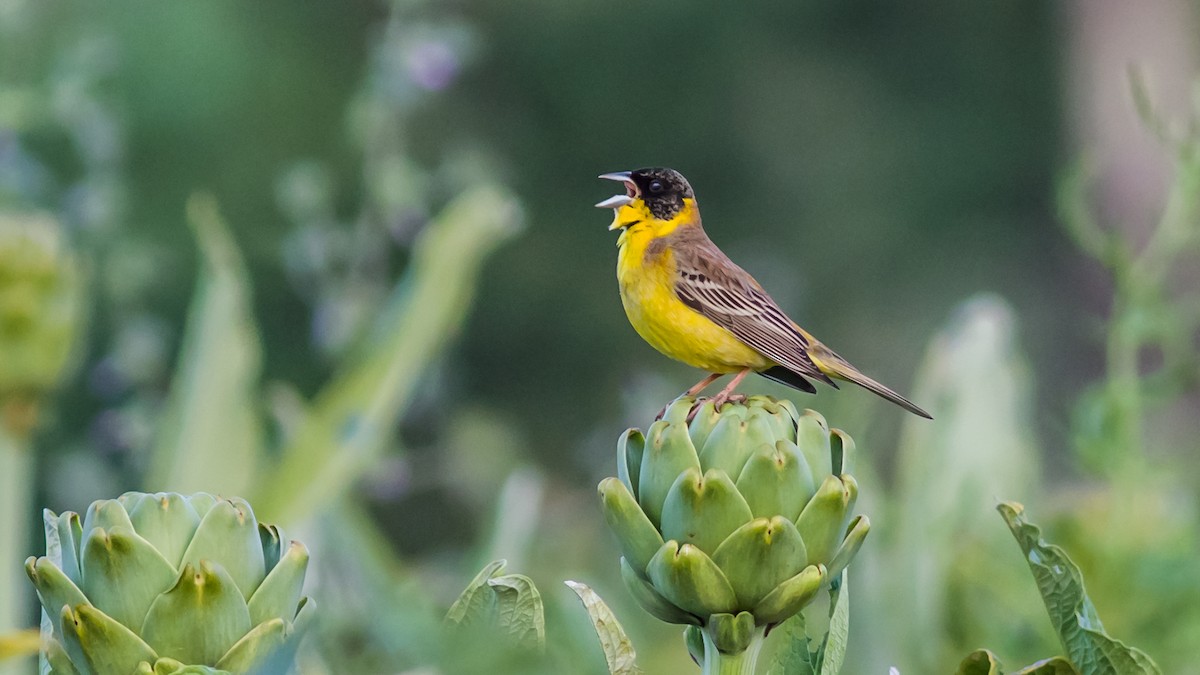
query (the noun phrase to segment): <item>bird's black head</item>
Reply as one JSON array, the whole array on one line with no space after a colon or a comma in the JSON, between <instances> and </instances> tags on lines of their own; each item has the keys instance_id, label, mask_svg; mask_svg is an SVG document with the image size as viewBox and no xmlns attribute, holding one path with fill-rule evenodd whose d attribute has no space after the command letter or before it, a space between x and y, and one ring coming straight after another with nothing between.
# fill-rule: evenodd
<instances>
[{"instance_id":1,"label":"bird's black head","mask_svg":"<svg viewBox=\"0 0 1200 675\"><path fill-rule=\"evenodd\" d=\"M684 208L684 200L694 198L694 194L686 179L677 171L667 168L644 168L633 171L604 174L600 178L620 181L625 184L626 194L614 196L595 205L602 208L621 208L642 202L652 217L662 220L670 220Z\"/></svg>"},{"instance_id":2,"label":"bird's black head","mask_svg":"<svg viewBox=\"0 0 1200 675\"><path fill-rule=\"evenodd\" d=\"M636 187L637 192L655 218L668 220L676 215L683 207L683 199L694 198L694 192L685 177L674 169L654 167L635 170L630 173L630 179Z\"/></svg>"}]
</instances>

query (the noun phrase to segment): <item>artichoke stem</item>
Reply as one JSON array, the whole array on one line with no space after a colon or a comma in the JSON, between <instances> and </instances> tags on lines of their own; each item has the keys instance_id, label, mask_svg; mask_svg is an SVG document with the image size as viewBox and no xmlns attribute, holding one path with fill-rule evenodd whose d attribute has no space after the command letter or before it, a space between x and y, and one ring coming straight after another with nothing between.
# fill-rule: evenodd
<instances>
[{"instance_id":1,"label":"artichoke stem","mask_svg":"<svg viewBox=\"0 0 1200 675\"><path fill-rule=\"evenodd\" d=\"M761 627L755 630L754 634L745 650L737 653L721 653L707 630L701 632L703 637L704 651L703 675L755 675L757 661L765 639L765 630Z\"/></svg>"},{"instance_id":2,"label":"artichoke stem","mask_svg":"<svg viewBox=\"0 0 1200 675\"><path fill-rule=\"evenodd\" d=\"M26 601L24 571L21 561L29 554L28 513L31 499L30 488L33 477L33 462L28 445L28 436L21 428L15 431L0 422L0 636L31 627L26 619L29 609ZM0 664L0 675L12 675L31 671L32 665L19 661L6 661Z\"/></svg>"}]
</instances>

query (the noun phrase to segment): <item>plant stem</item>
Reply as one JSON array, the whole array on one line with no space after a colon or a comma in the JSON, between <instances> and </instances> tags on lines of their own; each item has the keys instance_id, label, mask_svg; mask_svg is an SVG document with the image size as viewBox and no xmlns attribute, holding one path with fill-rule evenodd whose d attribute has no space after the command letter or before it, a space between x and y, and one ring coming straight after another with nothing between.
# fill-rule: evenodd
<instances>
[{"instance_id":1,"label":"plant stem","mask_svg":"<svg viewBox=\"0 0 1200 675\"><path fill-rule=\"evenodd\" d=\"M703 675L754 675L758 658L765 639L760 629L751 640L748 646L744 651L734 654L723 653L719 651L707 631L701 631L704 643L704 654Z\"/></svg>"},{"instance_id":2,"label":"plant stem","mask_svg":"<svg viewBox=\"0 0 1200 675\"><path fill-rule=\"evenodd\" d=\"M12 428L17 425L5 424L6 410L0 410L0 635L6 635L31 627L28 623L28 584L22 567L28 552L28 519L34 470L28 434ZM14 675L31 672L32 665L24 660L0 662L0 675Z\"/></svg>"}]
</instances>

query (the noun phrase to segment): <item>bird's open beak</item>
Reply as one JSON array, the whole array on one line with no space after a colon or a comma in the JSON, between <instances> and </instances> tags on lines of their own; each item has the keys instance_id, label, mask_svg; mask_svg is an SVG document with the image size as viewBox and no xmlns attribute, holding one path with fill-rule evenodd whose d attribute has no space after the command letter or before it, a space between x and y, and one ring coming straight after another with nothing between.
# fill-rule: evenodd
<instances>
[{"instance_id":1,"label":"bird's open beak","mask_svg":"<svg viewBox=\"0 0 1200 675\"><path fill-rule=\"evenodd\" d=\"M637 190L636 186L631 179L631 172L625 171L602 174L598 178L622 182L625 184L626 194L622 195L615 195L596 204L596 208L618 208L630 204L637 195Z\"/></svg>"}]
</instances>

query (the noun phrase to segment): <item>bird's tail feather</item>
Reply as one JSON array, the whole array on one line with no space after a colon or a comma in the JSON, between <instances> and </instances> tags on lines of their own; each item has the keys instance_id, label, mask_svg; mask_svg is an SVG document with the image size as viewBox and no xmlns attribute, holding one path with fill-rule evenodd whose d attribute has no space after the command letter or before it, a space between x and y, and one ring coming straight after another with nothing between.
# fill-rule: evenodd
<instances>
[{"instance_id":1,"label":"bird's tail feather","mask_svg":"<svg viewBox=\"0 0 1200 675\"><path fill-rule=\"evenodd\" d=\"M810 356L821 371L834 378L840 379L851 382L897 405L914 414L927 419L933 419L930 414L906 398L884 385L865 375L844 359L820 345L822 349L810 351Z\"/></svg>"}]
</instances>

